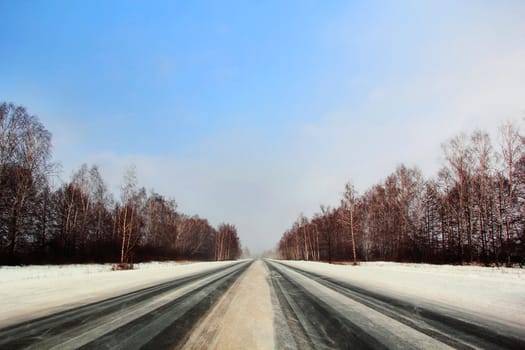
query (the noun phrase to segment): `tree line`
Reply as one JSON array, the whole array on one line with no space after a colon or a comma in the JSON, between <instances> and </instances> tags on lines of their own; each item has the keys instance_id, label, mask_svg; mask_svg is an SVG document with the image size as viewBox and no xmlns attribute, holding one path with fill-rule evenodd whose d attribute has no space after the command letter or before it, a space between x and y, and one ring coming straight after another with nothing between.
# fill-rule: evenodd
<instances>
[{"instance_id":1,"label":"tree line","mask_svg":"<svg viewBox=\"0 0 525 350\"><path fill-rule=\"evenodd\" d=\"M24 107L2 102L0 106L0 264L92 262L117 262L126 265L136 261L177 259L222 260L239 258L241 251L241 245L234 225L222 224L214 229L204 217L186 215L177 211L177 202L157 193L138 186L135 169L131 167L127 170L122 183L120 196L118 200L109 192L97 166L82 165L73 175L72 179L53 189L51 179L56 173L56 164L51 163L51 134L35 116L29 114Z\"/></svg>"},{"instance_id":2,"label":"tree line","mask_svg":"<svg viewBox=\"0 0 525 350\"><path fill-rule=\"evenodd\" d=\"M444 164L434 177L425 180L418 168L411 168L401 165L384 180L373 186L360 195L351 183L347 183L339 205L334 208L321 206L321 211L309 219L301 215L283 235L278 244L277 250L281 258L297 260L336 261L363 261L374 260L443 263L522 264L525 259L525 139L515 123L505 123L499 129L499 144L494 147L487 132L476 130L471 135L459 134L443 145Z\"/></svg>"}]
</instances>

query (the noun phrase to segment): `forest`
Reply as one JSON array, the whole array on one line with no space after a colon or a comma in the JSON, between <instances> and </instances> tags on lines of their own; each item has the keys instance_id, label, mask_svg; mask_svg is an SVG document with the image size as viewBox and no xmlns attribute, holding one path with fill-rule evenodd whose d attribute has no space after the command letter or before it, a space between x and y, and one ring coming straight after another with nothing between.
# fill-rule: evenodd
<instances>
[{"instance_id":1,"label":"forest","mask_svg":"<svg viewBox=\"0 0 525 350\"><path fill-rule=\"evenodd\" d=\"M320 212L309 218L300 215L291 228L282 235L277 248L281 258L294 260L337 261L382 261L448 263L460 264L473 263L488 265L522 265L525 259L525 140L517 125L507 121L499 127L497 146L493 144L487 132L476 130L471 135L459 134L442 145L444 163L434 177L426 180L419 169L400 165L383 180L359 194L352 183L347 183L338 206L334 208L322 206Z\"/></svg>"},{"instance_id":2,"label":"forest","mask_svg":"<svg viewBox=\"0 0 525 350\"><path fill-rule=\"evenodd\" d=\"M70 180L58 186L52 186L52 179L57 177L58 166L52 162L52 135L35 115L30 115L24 107L2 102L0 106L0 264L115 262L123 266L139 261L184 259L203 260L226 260L239 258L241 251L241 246L235 225L224 223L215 228L204 218L186 215L177 211L177 203L156 192L138 186L135 167L130 166L123 178L120 196L117 200L109 191L96 165L90 166L84 164L75 172Z\"/></svg>"}]
</instances>

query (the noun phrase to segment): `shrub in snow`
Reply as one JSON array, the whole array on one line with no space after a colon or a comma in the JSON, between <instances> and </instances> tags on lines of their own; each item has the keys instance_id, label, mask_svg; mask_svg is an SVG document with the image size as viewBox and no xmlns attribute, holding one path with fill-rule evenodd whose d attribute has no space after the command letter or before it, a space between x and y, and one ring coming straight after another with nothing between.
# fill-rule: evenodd
<instances>
[{"instance_id":1,"label":"shrub in snow","mask_svg":"<svg viewBox=\"0 0 525 350\"><path fill-rule=\"evenodd\" d=\"M132 270L134 267L132 263L118 263L120 264L115 264L112 266L112 270L114 271L119 270Z\"/></svg>"}]
</instances>

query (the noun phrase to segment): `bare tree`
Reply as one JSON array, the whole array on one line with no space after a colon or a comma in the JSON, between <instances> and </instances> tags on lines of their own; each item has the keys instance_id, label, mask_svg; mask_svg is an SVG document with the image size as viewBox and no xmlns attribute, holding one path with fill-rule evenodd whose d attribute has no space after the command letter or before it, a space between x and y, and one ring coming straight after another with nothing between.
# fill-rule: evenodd
<instances>
[{"instance_id":1,"label":"bare tree","mask_svg":"<svg viewBox=\"0 0 525 350\"><path fill-rule=\"evenodd\" d=\"M216 236L216 260L227 260L236 259L240 256L241 252L241 248L238 236L237 235L237 231L234 225L224 223L219 225Z\"/></svg>"},{"instance_id":2,"label":"bare tree","mask_svg":"<svg viewBox=\"0 0 525 350\"><path fill-rule=\"evenodd\" d=\"M343 214L341 218L346 225L348 225L350 232L352 247L353 264L357 265L356 241L355 236L355 217L358 199L358 195L352 183L348 182L345 186L345 190L341 204L342 211L340 212Z\"/></svg>"},{"instance_id":3,"label":"bare tree","mask_svg":"<svg viewBox=\"0 0 525 350\"><path fill-rule=\"evenodd\" d=\"M472 215L470 202L471 198L470 188L471 174L471 151L468 145L466 135L462 134L451 139L449 143L444 145L445 156L448 162L448 166L442 170L448 174L447 178L452 180L452 183L448 185L457 188L457 195L458 203L456 209L456 214L458 229L458 254L461 260L465 259L464 248L464 239L467 235L467 245L468 249L467 256L469 261L472 261Z\"/></svg>"},{"instance_id":4,"label":"bare tree","mask_svg":"<svg viewBox=\"0 0 525 350\"><path fill-rule=\"evenodd\" d=\"M119 235L121 240L120 257L120 264L130 266L132 259L132 251L140 241L141 237L141 227L143 223L141 215L142 204L145 200L145 190L137 190L136 168L133 164L126 171L121 189L121 195L122 207L117 207L115 211L116 219Z\"/></svg>"},{"instance_id":5,"label":"bare tree","mask_svg":"<svg viewBox=\"0 0 525 350\"><path fill-rule=\"evenodd\" d=\"M51 135L39 121L36 117L28 114L25 108L11 104L2 103L0 107L0 249L3 254L7 253L12 262L15 258L18 244L22 243L20 239L22 232L31 232L35 227L30 227L32 221L27 219L32 212L40 191L45 188L48 175L53 167L49 161L51 154Z\"/></svg>"},{"instance_id":6,"label":"bare tree","mask_svg":"<svg viewBox=\"0 0 525 350\"><path fill-rule=\"evenodd\" d=\"M504 177L500 177L500 186L505 187L505 197L506 201L502 204L508 208L506 217L501 217L505 231L505 241L507 244L513 231L517 235L517 227L513 224L516 213L515 193L516 181L515 170L517 166L517 163L524 151L524 144L520 136L518 127L514 124L510 122L505 122L500 128L500 145L502 158ZM506 177L506 184L501 183Z\"/></svg>"},{"instance_id":7,"label":"bare tree","mask_svg":"<svg viewBox=\"0 0 525 350\"><path fill-rule=\"evenodd\" d=\"M492 196L493 195L491 183L492 171L491 159L493 159L491 143L488 134L478 130L473 133L471 138L472 144L472 151L474 160L473 193L475 200L473 211L474 216L477 218L477 233L480 241L482 258L485 263L488 263L488 239L491 238L492 242L493 252L495 255L495 235L494 237L492 226L490 221L492 209L491 203L493 203Z\"/></svg>"}]
</instances>

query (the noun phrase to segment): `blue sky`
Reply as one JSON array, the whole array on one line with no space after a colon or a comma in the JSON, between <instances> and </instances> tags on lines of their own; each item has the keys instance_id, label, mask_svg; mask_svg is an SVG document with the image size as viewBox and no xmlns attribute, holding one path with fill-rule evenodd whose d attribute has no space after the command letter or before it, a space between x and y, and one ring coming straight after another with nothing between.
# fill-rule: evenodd
<instances>
[{"instance_id":1,"label":"blue sky","mask_svg":"<svg viewBox=\"0 0 525 350\"><path fill-rule=\"evenodd\" d=\"M0 99L23 105L42 120L54 137L54 159L62 163L64 180L84 162L98 164L111 188L117 192L126 165L136 164L140 183L176 199L182 212L201 214L215 224L225 221L236 224L243 243L253 250L270 249L301 212L311 216L322 203L336 205L346 181L352 180L361 191L389 174L399 162L418 166L429 176L440 167L440 144L458 132L479 127L493 131L505 119L521 119L525 114L525 2L519 1L109 1L12 1L0 1L0 12L4 14L0 27Z\"/></svg>"}]
</instances>

